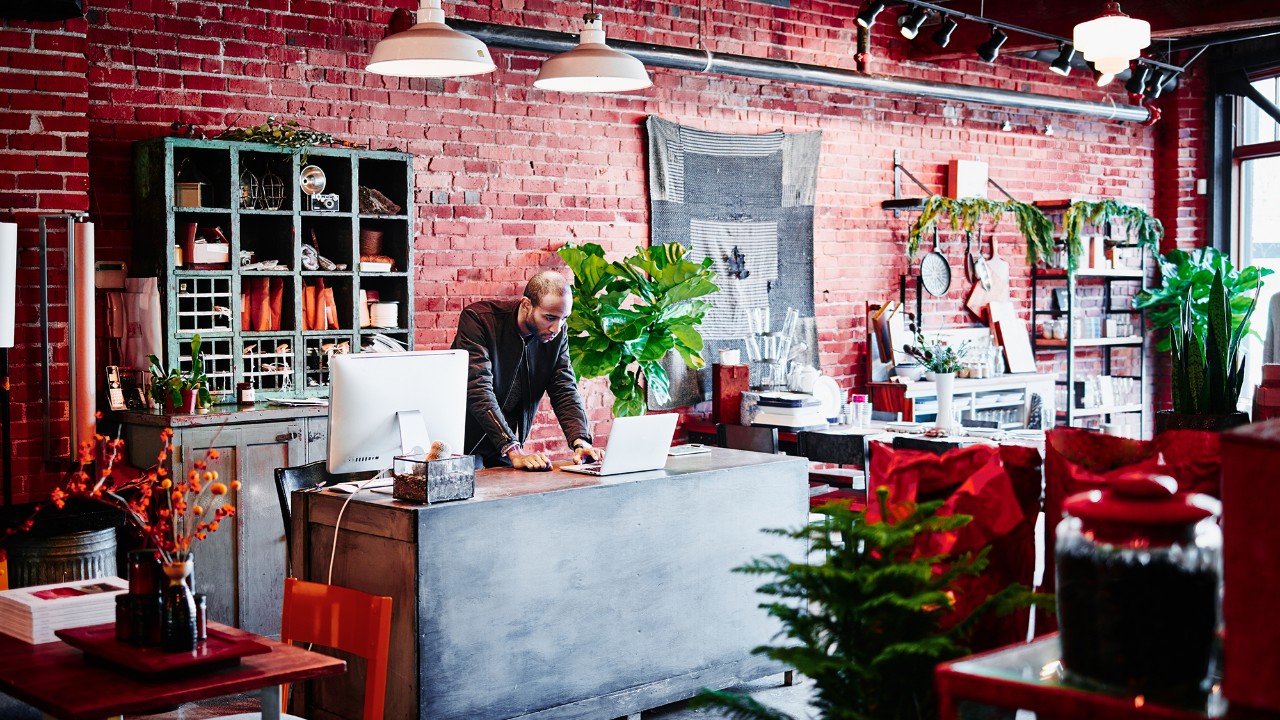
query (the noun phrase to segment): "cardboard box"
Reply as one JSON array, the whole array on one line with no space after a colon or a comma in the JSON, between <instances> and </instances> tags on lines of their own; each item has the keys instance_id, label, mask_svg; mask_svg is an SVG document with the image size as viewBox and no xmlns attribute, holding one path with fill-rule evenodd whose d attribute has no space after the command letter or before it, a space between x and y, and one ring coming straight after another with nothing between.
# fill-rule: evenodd
<instances>
[{"instance_id":1,"label":"cardboard box","mask_svg":"<svg viewBox=\"0 0 1280 720\"><path fill-rule=\"evenodd\" d=\"M175 182L175 205L178 207L202 207L202 194L204 183L196 182Z\"/></svg>"},{"instance_id":2,"label":"cardboard box","mask_svg":"<svg viewBox=\"0 0 1280 720\"><path fill-rule=\"evenodd\" d=\"M948 196L952 198L987 198L988 166L985 162L973 160L951 160L949 164L948 183Z\"/></svg>"},{"instance_id":3,"label":"cardboard box","mask_svg":"<svg viewBox=\"0 0 1280 720\"><path fill-rule=\"evenodd\" d=\"M193 242L184 247L184 262L194 264L218 264L229 263L230 257L230 243Z\"/></svg>"}]
</instances>

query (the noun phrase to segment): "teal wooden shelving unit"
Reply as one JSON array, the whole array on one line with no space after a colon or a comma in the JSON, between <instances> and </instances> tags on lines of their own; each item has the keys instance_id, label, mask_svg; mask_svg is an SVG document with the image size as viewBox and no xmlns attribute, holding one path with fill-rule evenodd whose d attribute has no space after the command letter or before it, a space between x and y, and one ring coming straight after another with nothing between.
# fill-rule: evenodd
<instances>
[{"instance_id":1,"label":"teal wooden shelving unit","mask_svg":"<svg viewBox=\"0 0 1280 720\"><path fill-rule=\"evenodd\" d=\"M336 347L358 352L374 334L384 334L412 349L414 340L413 309L414 225L412 154L339 148L288 149L263 144L160 137L134 145L135 210L133 276L158 276L164 317L166 364L190 368L189 338L200 334L215 402L234 402L236 384L246 379L254 383L261 398L319 396L328 394L328 359ZM179 230L191 223L220 229L230 242L230 261L222 265L178 265ZM266 277L283 287L279 329L256 331L242 327L242 294L257 277ZM303 321L304 288L320 281L333 289L340 329L307 330ZM337 193L340 205L335 213L312 209L297 180L302 166L318 165L328 178L324 193ZM396 328L360 328L360 291L376 292L380 301L399 303ZM381 231L381 253L394 259L395 272L362 272L360 268L360 231ZM375 188L401 208L397 215L361 214L359 196L360 187ZM247 187L250 174L256 179L275 178L284 188L278 204L263 207ZM320 255L346 268L325 271L302 269L302 246L314 237ZM280 270L242 270L241 251L253 251L253 261L278 260ZM178 182L200 182L199 203L179 203Z\"/></svg>"}]
</instances>

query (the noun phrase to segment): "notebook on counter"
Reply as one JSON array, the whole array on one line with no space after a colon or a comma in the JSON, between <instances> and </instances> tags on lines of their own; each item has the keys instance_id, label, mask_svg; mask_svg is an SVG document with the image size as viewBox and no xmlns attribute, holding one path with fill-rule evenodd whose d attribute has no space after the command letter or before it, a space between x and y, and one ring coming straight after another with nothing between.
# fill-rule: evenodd
<instances>
[{"instance_id":1,"label":"notebook on counter","mask_svg":"<svg viewBox=\"0 0 1280 720\"><path fill-rule=\"evenodd\" d=\"M665 466L678 416L674 413L618 418L614 421L604 459L599 463L563 466L561 470L583 474L602 476L661 469Z\"/></svg>"}]
</instances>

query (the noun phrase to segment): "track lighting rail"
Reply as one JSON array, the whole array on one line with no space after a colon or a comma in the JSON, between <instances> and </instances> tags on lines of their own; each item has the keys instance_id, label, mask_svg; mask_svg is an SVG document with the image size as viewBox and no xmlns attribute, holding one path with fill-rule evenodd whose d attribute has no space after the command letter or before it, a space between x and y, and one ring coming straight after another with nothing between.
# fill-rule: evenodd
<instances>
[{"instance_id":1,"label":"track lighting rail","mask_svg":"<svg viewBox=\"0 0 1280 720\"><path fill-rule=\"evenodd\" d=\"M702 49L673 47L633 41L611 40L610 45L639 59L647 66L698 72L712 72L756 79L834 87L852 90L989 105L1009 109L1035 110L1110 120L1148 122L1152 113L1145 107L1083 101L1058 96L866 74L844 69L747 56L711 53ZM577 36L572 34L472 21L455 20L452 27L476 37L491 46L546 53L561 53L577 46Z\"/></svg>"}]
</instances>

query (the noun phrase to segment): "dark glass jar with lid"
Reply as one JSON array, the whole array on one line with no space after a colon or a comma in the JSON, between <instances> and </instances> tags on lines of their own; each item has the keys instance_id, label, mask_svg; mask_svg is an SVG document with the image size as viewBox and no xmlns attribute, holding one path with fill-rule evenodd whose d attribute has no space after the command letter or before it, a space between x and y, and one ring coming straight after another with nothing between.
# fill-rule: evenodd
<instances>
[{"instance_id":1,"label":"dark glass jar with lid","mask_svg":"<svg viewBox=\"0 0 1280 720\"><path fill-rule=\"evenodd\" d=\"M1069 680L1179 701L1193 699L1208 689L1219 617L1222 536L1217 522L1221 503L1209 496L1178 492L1176 482L1170 477L1144 472L1122 474L1104 489L1077 494L1064 501L1064 518L1058 526L1056 547L1057 603L1063 670Z\"/></svg>"}]
</instances>

